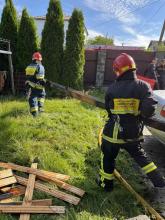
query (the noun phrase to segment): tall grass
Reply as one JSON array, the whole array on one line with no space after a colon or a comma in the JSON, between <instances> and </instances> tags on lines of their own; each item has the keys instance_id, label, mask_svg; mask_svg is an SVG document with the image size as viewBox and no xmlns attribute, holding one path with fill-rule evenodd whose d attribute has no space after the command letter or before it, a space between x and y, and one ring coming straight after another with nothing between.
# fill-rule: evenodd
<instances>
[{"instance_id":1,"label":"tall grass","mask_svg":"<svg viewBox=\"0 0 165 220\"><path fill-rule=\"evenodd\" d=\"M11 162L26 166L30 166L35 157L38 159L38 167L43 169L67 174L71 176L70 184L84 189L86 193L80 204L76 207L68 204L57 199L53 199L55 205L65 205L68 212L64 215L33 215L31 219L40 220L51 220L56 219L60 220L64 219L69 220L89 220L117 219L122 220L139 214L145 211L137 203L130 193L125 190L119 183L115 182L115 190L111 193L104 192L94 183L98 172L100 159L100 149L98 148L97 139L99 130L104 124L106 117L106 113L102 110L82 103L76 100L68 99L61 100L57 99L47 100L45 104L46 112L34 118L28 113L28 106L25 101L20 99L16 100L12 98L2 98L0 104L0 161ZM120 152L117 162L117 167L133 186L134 185L139 192L146 186L140 185L141 179L132 166L132 161L125 152ZM11 220L18 219L18 216L0 215L0 220ZM46 194L35 191L34 199L49 198Z\"/></svg>"}]
</instances>

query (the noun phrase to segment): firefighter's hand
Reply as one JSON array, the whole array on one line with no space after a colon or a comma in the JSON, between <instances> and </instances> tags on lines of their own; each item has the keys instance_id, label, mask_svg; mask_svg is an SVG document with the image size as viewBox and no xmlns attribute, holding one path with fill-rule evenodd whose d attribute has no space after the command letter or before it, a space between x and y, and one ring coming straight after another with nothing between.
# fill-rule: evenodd
<instances>
[{"instance_id":1,"label":"firefighter's hand","mask_svg":"<svg viewBox=\"0 0 165 220\"><path fill-rule=\"evenodd\" d=\"M46 86L51 87L51 82L48 80L46 80Z\"/></svg>"},{"instance_id":2,"label":"firefighter's hand","mask_svg":"<svg viewBox=\"0 0 165 220\"><path fill-rule=\"evenodd\" d=\"M45 86L46 84L46 80L44 79L42 80L41 80L37 83L40 85Z\"/></svg>"}]
</instances>

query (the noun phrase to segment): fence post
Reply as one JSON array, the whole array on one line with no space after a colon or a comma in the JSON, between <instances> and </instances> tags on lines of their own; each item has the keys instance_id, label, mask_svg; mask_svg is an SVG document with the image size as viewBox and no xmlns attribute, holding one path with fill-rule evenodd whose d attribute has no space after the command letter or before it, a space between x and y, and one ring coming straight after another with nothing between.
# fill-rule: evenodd
<instances>
[{"instance_id":1,"label":"fence post","mask_svg":"<svg viewBox=\"0 0 165 220\"><path fill-rule=\"evenodd\" d=\"M100 88L101 87L103 86L104 80L105 69L106 59L106 50L98 50L97 66L96 77L96 87Z\"/></svg>"}]
</instances>

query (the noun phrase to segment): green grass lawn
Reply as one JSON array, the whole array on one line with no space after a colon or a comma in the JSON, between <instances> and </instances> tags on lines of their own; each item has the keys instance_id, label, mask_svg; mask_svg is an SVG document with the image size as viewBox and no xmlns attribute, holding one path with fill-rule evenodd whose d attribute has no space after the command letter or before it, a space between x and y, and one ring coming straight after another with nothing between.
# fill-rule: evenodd
<instances>
[{"instance_id":1,"label":"green grass lawn","mask_svg":"<svg viewBox=\"0 0 165 220\"><path fill-rule=\"evenodd\" d=\"M30 219L37 220L51 220L55 219L60 220L64 219L73 220L77 220L122 219L126 219L135 216L144 212L143 208L139 205L130 193L128 192L116 181L115 186L115 190L111 193L103 192L95 183L95 179L99 169L100 153L97 143L97 139L99 130L103 125L106 118L106 112L97 108L88 105L72 99L58 99L46 100L45 107L46 112L34 119L29 113L27 102L21 99L7 98L0 98L0 161L11 162L26 166L30 166L33 160L37 157L39 161L38 167L43 169L67 174L71 176L69 183L81 188L87 192L77 207L73 206L54 198L53 201L55 205L65 205L67 210L66 215L33 215ZM133 167L132 161L125 152L121 151L117 160L117 168L122 174L134 187L140 193L145 186L140 184L141 180L139 176ZM52 198L46 194L35 191L34 199ZM0 215L0 220L10 220L19 219L19 216Z\"/></svg>"}]
</instances>

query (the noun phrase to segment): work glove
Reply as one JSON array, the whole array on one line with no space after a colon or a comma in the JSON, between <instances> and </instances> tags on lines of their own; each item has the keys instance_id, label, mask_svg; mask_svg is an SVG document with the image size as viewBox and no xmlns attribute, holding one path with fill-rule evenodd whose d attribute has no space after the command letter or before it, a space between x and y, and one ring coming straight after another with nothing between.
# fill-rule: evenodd
<instances>
[{"instance_id":1,"label":"work glove","mask_svg":"<svg viewBox=\"0 0 165 220\"><path fill-rule=\"evenodd\" d=\"M46 84L46 80L44 79L42 80L41 80L37 83L43 86L47 85Z\"/></svg>"}]
</instances>

